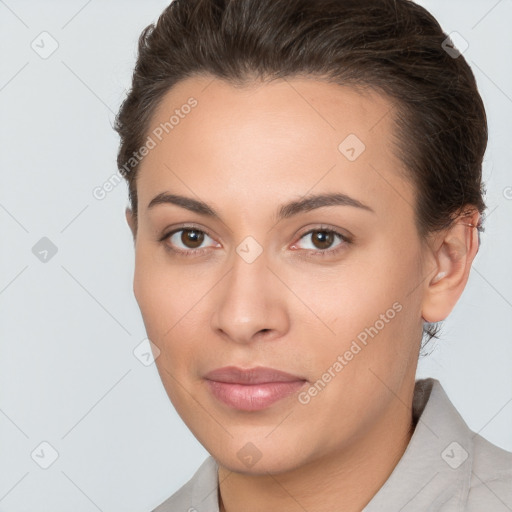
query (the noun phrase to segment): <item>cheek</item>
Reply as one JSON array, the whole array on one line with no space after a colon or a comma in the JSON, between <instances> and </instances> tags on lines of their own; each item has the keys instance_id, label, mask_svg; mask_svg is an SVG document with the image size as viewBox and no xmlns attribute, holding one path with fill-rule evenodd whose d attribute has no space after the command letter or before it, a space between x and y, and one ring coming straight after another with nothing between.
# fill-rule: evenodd
<instances>
[{"instance_id":1,"label":"cheek","mask_svg":"<svg viewBox=\"0 0 512 512\"><path fill-rule=\"evenodd\" d=\"M321 330L325 339L343 343L353 338L366 328L372 326L379 318L379 314L385 314L388 309L392 308L394 302L400 299L400 288L393 276L394 270L390 268L384 269L382 260L378 258L372 258L360 257L328 273L309 276L304 273L296 274L293 289L297 297L301 298L306 306L304 313L300 318L300 323L304 322L304 317L310 317L316 321L316 328Z\"/></svg>"},{"instance_id":2,"label":"cheek","mask_svg":"<svg viewBox=\"0 0 512 512\"><path fill-rule=\"evenodd\" d=\"M357 379L363 377L352 372L354 368L364 367L366 375L370 367L388 373L400 369L409 358L414 346L414 337L420 324L420 311L417 293L411 293L419 271L417 255L412 248L398 252L395 245L385 240L376 240L373 246L345 266L340 268L338 274L333 273L324 280L315 280L316 285L307 291L306 280L299 281L302 296L307 297L307 304L329 328L321 326L325 333L323 343L315 345L321 364L316 370L327 369L336 361L338 355L346 354L347 366L353 369L342 373Z\"/></svg>"},{"instance_id":3,"label":"cheek","mask_svg":"<svg viewBox=\"0 0 512 512\"><path fill-rule=\"evenodd\" d=\"M180 315L179 306L179 286L178 290L171 269L162 267L162 263L156 260L153 253L142 247L138 247L136 251L134 279L134 294L140 309L149 338L160 347L162 339L178 320Z\"/></svg>"},{"instance_id":4,"label":"cheek","mask_svg":"<svg viewBox=\"0 0 512 512\"><path fill-rule=\"evenodd\" d=\"M205 327L205 317L201 316L201 305L200 300L206 291L193 275L187 275L184 269L154 257L150 252L141 250L137 253L134 277L134 293L141 312L148 337L160 350L160 356L157 360L157 364L175 372L183 373L190 364L184 362L190 362L195 356L201 354L201 348L198 341L204 339ZM162 375L166 382L169 377Z\"/></svg>"}]
</instances>

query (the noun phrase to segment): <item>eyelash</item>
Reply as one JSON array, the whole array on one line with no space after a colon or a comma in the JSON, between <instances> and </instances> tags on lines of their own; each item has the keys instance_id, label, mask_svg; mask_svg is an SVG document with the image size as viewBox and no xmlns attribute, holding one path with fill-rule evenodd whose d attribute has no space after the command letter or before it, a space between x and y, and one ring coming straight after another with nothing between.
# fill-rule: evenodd
<instances>
[{"instance_id":1,"label":"eyelash","mask_svg":"<svg viewBox=\"0 0 512 512\"><path fill-rule=\"evenodd\" d=\"M311 254L312 257L320 257L333 256L347 247L345 246L352 243L352 239L336 230L328 227L320 226L309 230L300 236L299 240L308 235L314 232L321 232L336 235L343 241L334 249L330 249L315 251L307 249L301 250ZM187 257L199 256L206 252L207 248L200 249L184 250L173 248L165 241L173 235L181 231L192 230L206 235L213 239L207 232L193 225L184 225L165 233L158 241L163 244L167 250L173 253Z\"/></svg>"}]
</instances>

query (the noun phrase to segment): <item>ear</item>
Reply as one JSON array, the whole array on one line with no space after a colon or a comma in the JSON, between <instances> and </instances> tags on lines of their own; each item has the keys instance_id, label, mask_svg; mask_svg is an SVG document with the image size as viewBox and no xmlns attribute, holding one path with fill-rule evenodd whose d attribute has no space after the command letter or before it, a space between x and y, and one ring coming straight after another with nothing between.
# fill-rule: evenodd
<instances>
[{"instance_id":1,"label":"ear","mask_svg":"<svg viewBox=\"0 0 512 512\"><path fill-rule=\"evenodd\" d=\"M132 234L134 241L135 241L137 229L137 224L135 216L132 211L128 206L125 211L125 213L126 219L132 233Z\"/></svg>"},{"instance_id":2,"label":"ear","mask_svg":"<svg viewBox=\"0 0 512 512\"><path fill-rule=\"evenodd\" d=\"M460 297L466 285L473 260L478 251L480 239L477 227L480 221L480 213L476 211L472 214L459 217L452 227L442 233L436 240L432 259L429 264L434 267L428 277L422 305L422 317L426 322L433 323L444 320L452 310Z\"/></svg>"}]
</instances>

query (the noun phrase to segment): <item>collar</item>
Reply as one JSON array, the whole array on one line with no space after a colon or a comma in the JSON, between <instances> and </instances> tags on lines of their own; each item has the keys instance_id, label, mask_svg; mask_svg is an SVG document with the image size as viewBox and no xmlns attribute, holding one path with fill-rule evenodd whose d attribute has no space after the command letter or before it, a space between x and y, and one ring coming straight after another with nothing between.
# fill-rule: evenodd
<instances>
[{"instance_id":1,"label":"collar","mask_svg":"<svg viewBox=\"0 0 512 512\"><path fill-rule=\"evenodd\" d=\"M461 511L465 509L470 487L473 461L473 446L472 433L465 422L452 403L438 380L431 378L416 380L412 408L413 416L416 426L410 441L403 455L385 483L363 510L363 512L376 512L386 510L393 504L393 509L402 512L425 510Z\"/></svg>"}]
</instances>

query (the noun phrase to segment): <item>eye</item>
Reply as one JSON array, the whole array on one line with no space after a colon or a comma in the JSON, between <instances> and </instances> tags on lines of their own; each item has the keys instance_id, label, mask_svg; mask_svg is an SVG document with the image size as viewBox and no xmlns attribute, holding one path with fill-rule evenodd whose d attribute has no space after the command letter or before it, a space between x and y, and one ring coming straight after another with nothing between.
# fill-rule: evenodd
<instances>
[{"instance_id":1,"label":"eye","mask_svg":"<svg viewBox=\"0 0 512 512\"><path fill-rule=\"evenodd\" d=\"M204 231L192 226L182 226L181 228L172 230L164 235L162 237L159 241L165 243L167 249L173 252L185 255L185 256L194 255L205 252L205 248L199 248L207 238L212 240L210 236Z\"/></svg>"},{"instance_id":2,"label":"eye","mask_svg":"<svg viewBox=\"0 0 512 512\"><path fill-rule=\"evenodd\" d=\"M306 247L306 252L321 256L332 255L343 249L348 244L352 241L346 236L334 229L321 227L317 227L308 231L301 236L301 239L310 237L311 243L310 248ZM330 248L336 239L337 238L341 240L333 249ZM296 243L291 248L297 248Z\"/></svg>"}]
</instances>

